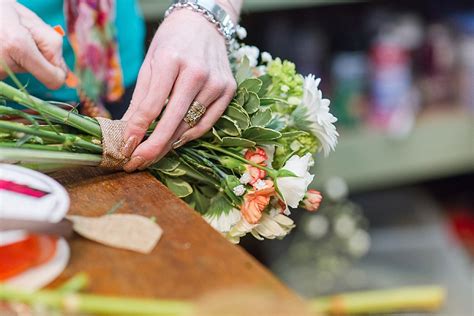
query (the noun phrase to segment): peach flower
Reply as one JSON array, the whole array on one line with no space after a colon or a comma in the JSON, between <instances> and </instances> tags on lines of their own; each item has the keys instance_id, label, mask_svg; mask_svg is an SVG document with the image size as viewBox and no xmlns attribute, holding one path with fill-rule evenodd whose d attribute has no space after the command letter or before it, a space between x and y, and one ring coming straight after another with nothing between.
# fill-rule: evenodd
<instances>
[{"instance_id":1,"label":"peach flower","mask_svg":"<svg viewBox=\"0 0 474 316\"><path fill-rule=\"evenodd\" d=\"M244 156L245 159L253 162L259 164L265 165L265 162L268 158L267 154L263 148L257 147L256 150L252 150L252 149L247 150Z\"/></svg>"},{"instance_id":2,"label":"peach flower","mask_svg":"<svg viewBox=\"0 0 474 316\"><path fill-rule=\"evenodd\" d=\"M316 190L312 189L311 189L306 192L305 197L302 202L304 208L309 211L316 211L319 207L322 200L322 196L320 192Z\"/></svg>"},{"instance_id":3,"label":"peach flower","mask_svg":"<svg viewBox=\"0 0 474 316\"><path fill-rule=\"evenodd\" d=\"M247 165L246 164L247 173L250 175L251 179L249 183L249 184L253 185L258 181L265 178L266 176L266 171L253 166Z\"/></svg>"},{"instance_id":4,"label":"peach flower","mask_svg":"<svg viewBox=\"0 0 474 316\"><path fill-rule=\"evenodd\" d=\"M259 221L262 216L262 212L263 212L270 202L270 198L275 194L275 189L271 180L265 180L266 186L259 190L253 190L248 192L244 197L244 202L241 207L242 217L250 224L255 224Z\"/></svg>"}]
</instances>

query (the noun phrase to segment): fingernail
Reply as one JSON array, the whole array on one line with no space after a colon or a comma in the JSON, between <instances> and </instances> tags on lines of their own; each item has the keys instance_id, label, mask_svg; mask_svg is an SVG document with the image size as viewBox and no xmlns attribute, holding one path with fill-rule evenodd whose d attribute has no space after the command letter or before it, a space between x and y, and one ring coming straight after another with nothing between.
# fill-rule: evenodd
<instances>
[{"instance_id":1,"label":"fingernail","mask_svg":"<svg viewBox=\"0 0 474 316\"><path fill-rule=\"evenodd\" d=\"M175 149L176 149L182 146L183 144L184 146L185 140L183 137L179 139L172 144L172 148Z\"/></svg>"},{"instance_id":2,"label":"fingernail","mask_svg":"<svg viewBox=\"0 0 474 316\"><path fill-rule=\"evenodd\" d=\"M130 136L124 145L121 150L121 154L125 157L130 157L132 154L137 145L137 140L139 139L135 136Z\"/></svg>"},{"instance_id":3,"label":"fingernail","mask_svg":"<svg viewBox=\"0 0 474 316\"><path fill-rule=\"evenodd\" d=\"M124 171L128 172L132 172L143 165L146 161L143 157L139 156L135 156L131 158L131 160L123 167Z\"/></svg>"}]
</instances>

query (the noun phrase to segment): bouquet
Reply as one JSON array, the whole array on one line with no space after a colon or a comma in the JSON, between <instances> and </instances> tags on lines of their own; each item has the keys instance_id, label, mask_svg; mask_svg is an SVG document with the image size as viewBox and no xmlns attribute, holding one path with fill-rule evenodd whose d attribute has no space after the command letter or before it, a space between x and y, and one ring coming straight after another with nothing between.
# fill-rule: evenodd
<instances>
[{"instance_id":1,"label":"bouquet","mask_svg":"<svg viewBox=\"0 0 474 316\"><path fill-rule=\"evenodd\" d=\"M338 134L334 125L336 119L329 111L330 100L323 98L318 86L321 80L312 75L304 77L296 72L294 63L283 61L265 52L261 54L256 47L240 45L230 58L238 89L226 111L209 132L201 138L172 151L160 161L149 167L150 171L173 192L201 214L207 222L233 242L238 243L241 237L249 233L258 239L284 238L295 225L289 217L291 208L301 207L313 212L317 209L322 199L320 192L308 188L314 177L309 171L314 162L313 155L321 150L326 156L336 146ZM0 81L0 161L18 164L43 171L80 166L97 166L101 161L103 152L100 126L95 119L78 114L73 107L45 101L29 95L16 79L17 89ZM27 107L31 111L20 111L11 106L13 102Z\"/></svg>"}]
</instances>

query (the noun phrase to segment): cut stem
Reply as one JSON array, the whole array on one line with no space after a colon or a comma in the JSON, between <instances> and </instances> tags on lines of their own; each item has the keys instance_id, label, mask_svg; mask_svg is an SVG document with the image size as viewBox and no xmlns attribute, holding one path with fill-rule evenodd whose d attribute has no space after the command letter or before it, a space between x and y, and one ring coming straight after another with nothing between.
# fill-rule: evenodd
<instances>
[{"instance_id":1,"label":"cut stem","mask_svg":"<svg viewBox=\"0 0 474 316\"><path fill-rule=\"evenodd\" d=\"M18 123L0 120L0 129L19 132L24 133L29 135L33 135L52 140L62 143L66 145L70 144L84 149L94 153L102 153L102 147L98 145L88 142L82 139L76 135L61 133L57 133L39 129Z\"/></svg>"},{"instance_id":2,"label":"cut stem","mask_svg":"<svg viewBox=\"0 0 474 316\"><path fill-rule=\"evenodd\" d=\"M87 154L79 153L61 152L41 150L14 148L3 148L0 151L0 162L13 163L21 162L22 163L38 163L59 164L63 164L71 166L95 166L99 165L102 159L101 155Z\"/></svg>"},{"instance_id":3,"label":"cut stem","mask_svg":"<svg viewBox=\"0 0 474 316\"><path fill-rule=\"evenodd\" d=\"M77 312L82 313L117 315L142 315L173 316L190 315L193 308L191 303L184 301L141 299L136 299L121 297L115 297L69 293L60 291L44 290L33 292L22 291L13 289L0 285L0 300L21 302L32 305L38 305L61 310L73 313Z\"/></svg>"},{"instance_id":4,"label":"cut stem","mask_svg":"<svg viewBox=\"0 0 474 316\"><path fill-rule=\"evenodd\" d=\"M18 103L66 124L96 137L101 138L101 130L98 123L90 119L63 109L40 99L30 95L5 83L0 80L0 96Z\"/></svg>"}]
</instances>

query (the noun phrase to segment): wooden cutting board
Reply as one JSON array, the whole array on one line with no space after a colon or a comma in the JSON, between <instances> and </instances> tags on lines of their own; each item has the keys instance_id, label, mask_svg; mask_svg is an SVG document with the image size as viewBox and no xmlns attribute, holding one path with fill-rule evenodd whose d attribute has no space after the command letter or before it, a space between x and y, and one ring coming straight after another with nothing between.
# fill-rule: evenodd
<instances>
[{"instance_id":1,"label":"wooden cutting board","mask_svg":"<svg viewBox=\"0 0 474 316\"><path fill-rule=\"evenodd\" d=\"M130 174L122 173L109 173L92 168L84 168L59 172L51 175L67 188L71 199L71 208L69 214L89 216L98 216L104 214L118 203L122 205L116 212L140 214L149 217L154 216L164 232L160 241L152 253L147 255L107 247L85 239L76 235L69 241L72 253L69 265L60 277L50 286L55 287L78 272L85 272L91 277L90 293L136 297L144 297L174 299L195 299L204 294L216 293L224 289L236 289L241 288L263 290L283 299L302 301L264 267L240 247L230 243L204 221L197 213L176 197L163 185L147 172Z\"/></svg>"}]
</instances>

